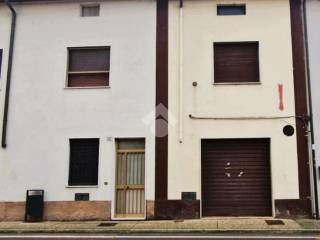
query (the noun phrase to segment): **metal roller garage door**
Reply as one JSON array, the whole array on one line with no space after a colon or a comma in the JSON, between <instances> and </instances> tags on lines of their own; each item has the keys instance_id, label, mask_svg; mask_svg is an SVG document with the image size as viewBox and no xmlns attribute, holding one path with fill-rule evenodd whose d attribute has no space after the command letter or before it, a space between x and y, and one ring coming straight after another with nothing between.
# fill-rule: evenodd
<instances>
[{"instance_id":1,"label":"metal roller garage door","mask_svg":"<svg viewBox=\"0 0 320 240\"><path fill-rule=\"evenodd\" d=\"M202 216L272 216L271 193L270 164L270 139L207 139L202 141Z\"/></svg>"}]
</instances>

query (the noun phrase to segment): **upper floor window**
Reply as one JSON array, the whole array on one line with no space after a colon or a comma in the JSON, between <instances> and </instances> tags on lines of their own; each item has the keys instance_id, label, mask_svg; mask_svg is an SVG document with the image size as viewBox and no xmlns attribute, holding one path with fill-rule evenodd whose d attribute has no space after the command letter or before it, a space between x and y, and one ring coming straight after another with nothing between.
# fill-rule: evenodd
<instances>
[{"instance_id":1,"label":"upper floor window","mask_svg":"<svg viewBox=\"0 0 320 240\"><path fill-rule=\"evenodd\" d=\"M259 42L229 42L225 43L214 43L214 83L245 83L258 82L260 81L259 66Z\"/></svg>"},{"instance_id":2,"label":"upper floor window","mask_svg":"<svg viewBox=\"0 0 320 240\"><path fill-rule=\"evenodd\" d=\"M243 5L217 5L217 15L221 16L222 15L246 15L246 5L242 4Z\"/></svg>"},{"instance_id":3,"label":"upper floor window","mask_svg":"<svg viewBox=\"0 0 320 240\"><path fill-rule=\"evenodd\" d=\"M0 76L1 78L1 74L2 62L2 55L3 51L4 50L0 49Z\"/></svg>"},{"instance_id":4,"label":"upper floor window","mask_svg":"<svg viewBox=\"0 0 320 240\"><path fill-rule=\"evenodd\" d=\"M100 5L82 5L81 8L81 15L82 17L86 17L99 16L100 14Z\"/></svg>"},{"instance_id":5,"label":"upper floor window","mask_svg":"<svg viewBox=\"0 0 320 240\"><path fill-rule=\"evenodd\" d=\"M85 48L69 48L68 51L68 84L67 82L68 87L94 87L109 86L110 55L110 47L89 47Z\"/></svg>"},{"instance_id":6,"label":"upper floor window","mask_svg":"<svg viewBox=\"0 0 320 240\"><path fill-rule=\"evenodd\" d=\"M98 185L98 173L99 151L99 139L70 139L70 159L69 176L69 180L68 184L71 186L82 185Z\"/></svg>"}]
</instances>

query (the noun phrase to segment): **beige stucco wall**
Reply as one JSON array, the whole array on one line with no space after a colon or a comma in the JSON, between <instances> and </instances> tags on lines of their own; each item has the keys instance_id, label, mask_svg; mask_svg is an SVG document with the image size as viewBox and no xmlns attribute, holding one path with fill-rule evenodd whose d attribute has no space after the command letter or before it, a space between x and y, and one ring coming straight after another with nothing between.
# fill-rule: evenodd
<instances>
[{"instance_id":1,"label":"beige stucco wall","mask_svg":"<svg viewBox=\"0 0 320 240\"><path fill-rule=\"evenodd\" d=\"M172 114L169 132L169 184L168 193L169 199L180 199L183 191L197 191L197 197L201 199L201 138L271 138L271 157L272 191L273 199L295 199L299 197L296 143L296 136L288 137L282 133L282 128L288 124L295 124L295 118L268 120L245 120L239 121L205 120L193 120L188 117L189 114L208 117L263 117L290 116L295 114L293 80L290 17L289 0L260 0L232 1L186 0L184 4L183 67L183 142L179 143L179 87L179 1L171 1L169 9L169 110ZM249 85L213 85L213 42L223 42L225 41L259 41L260 47L260 76L261 84ZM247 3L247 16L216 16L216 7L217 3ZM284 84L284 111L279 110L278 84ZM198 83L197 87L191 86L194 81ZM178 120L175 125L173 118Z\"/></svg>"}]
</instances>

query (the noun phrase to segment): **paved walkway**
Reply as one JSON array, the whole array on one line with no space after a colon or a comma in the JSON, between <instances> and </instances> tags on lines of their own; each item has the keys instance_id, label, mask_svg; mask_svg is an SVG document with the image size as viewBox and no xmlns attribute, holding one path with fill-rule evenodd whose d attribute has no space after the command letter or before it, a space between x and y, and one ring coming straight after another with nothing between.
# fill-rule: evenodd
<instances>
[{"instance_id":1,"label":"paved walkway","mask_svg":"<svg viewBox=\"0 0 320 240\"><path fill-rule=\"evenodd\" d=\"M34 223L12 222L0 222L0 233L127 233L199 233L211 233L240 232L258 233L261 232L286 233L313 233L320 234L320 221L304 219L294 220L282 220L283 224L281 225L270 225L266 223L265 219L237 218L235 219L221 218L223 219L207 219L195 220L173 221L120 221L116 222L112 221L108 222L99 221L81 222L50 222Z\"/></svg>"}]
</instances>

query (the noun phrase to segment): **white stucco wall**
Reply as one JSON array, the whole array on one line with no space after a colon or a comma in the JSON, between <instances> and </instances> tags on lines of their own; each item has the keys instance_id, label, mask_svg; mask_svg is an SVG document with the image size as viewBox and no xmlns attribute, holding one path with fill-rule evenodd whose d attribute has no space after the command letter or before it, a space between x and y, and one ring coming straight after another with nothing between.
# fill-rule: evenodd
<instances>
[{"instance_id":1,"label":"white stucco wall","mask_svg":"<svg viewBox=\"0 0 320 240\"><path fill-rule=\"evenodd\" d=\"M8 149L0 149L0 201L25 201L25 189L45 189L45 201L74 200L74 192L90 192L90 200L113 200L115 171L115 145L114 138L133 137L146 137L146 200L154 200L154 124L146 125L142 120L154 110L155 102L155 69L156 3L151 0L131 1L101 1L100 17L80 18L80 3L57 3L16 5L17 13L17 23L8 128ZM110 89L66 89L67 47L80 47L83 46L111 46ZM100 138L99 183L98 188L67 188L69 163L69 138ZM5 6L0 5L0 47L5 49L4 61L7 57L10 20L10 14ZM4 73L1 77L0 105L2 121L5 78ZM106 187L103 182L109 182ZM110 136L113 140L107 141Z\"/></svg>"},{"instance_id":2,"label":"white stucco wall","mask_svg":"<svg viewBox=\"0 0 320 240\"><path fill-rule=\"evenodd\" d=\"M271 163L272 191L273 199L295 199L299 198L297 157L296 144L296 136L288 137L283 134L282 129L287 124L295 125L295 118L268 120L221 121L209 120L195 120L189 119L188 115L211 117L263 117L290 116L295 115L293 80L289 0L247 0L243 1L233 0L216 1L202 0L185 0L184 4L183 67L183 142L179 144L179 136L178 131L180 122L169 127L169 185L168 194L170 199L180 199L182 191L192 191L197 192L197 197L201 200L201 138L271 138ZM260 47L260 76L261 84L249 85L213 85L213 42L228 42L229 41L259 41ZM178 121L179 119L179 1L170 1L169 25L169 110ZM216 6L220 3L247 3L247 16L216 16ZM279 110L278 84L283 84L285 111ZM191 86L194 81L198 83L197 87Z\"/></svg>"},{"instance_id":3,"label":"white stucco wall","mask_svg":"<svg viewBox=\"0 0 320 240\"><path fill-rule=\"evenodd\" d=\"M315 154L317 169L319 169L320 165L320 128L319 124L320 118L320 96L319 92L320 88L320 34L319 30L320 14L320 0L308 0L306 6L307 26L309 54L310 78L311 89L312 103L313 117L313 121L315 144ZM317 178L318 188L320 188L320 181L319 171L317 171ZM320 189L318 191L318 196L320 193ZM320 199L319 202L320 205Z\"/></svg>"}]
</instances>

